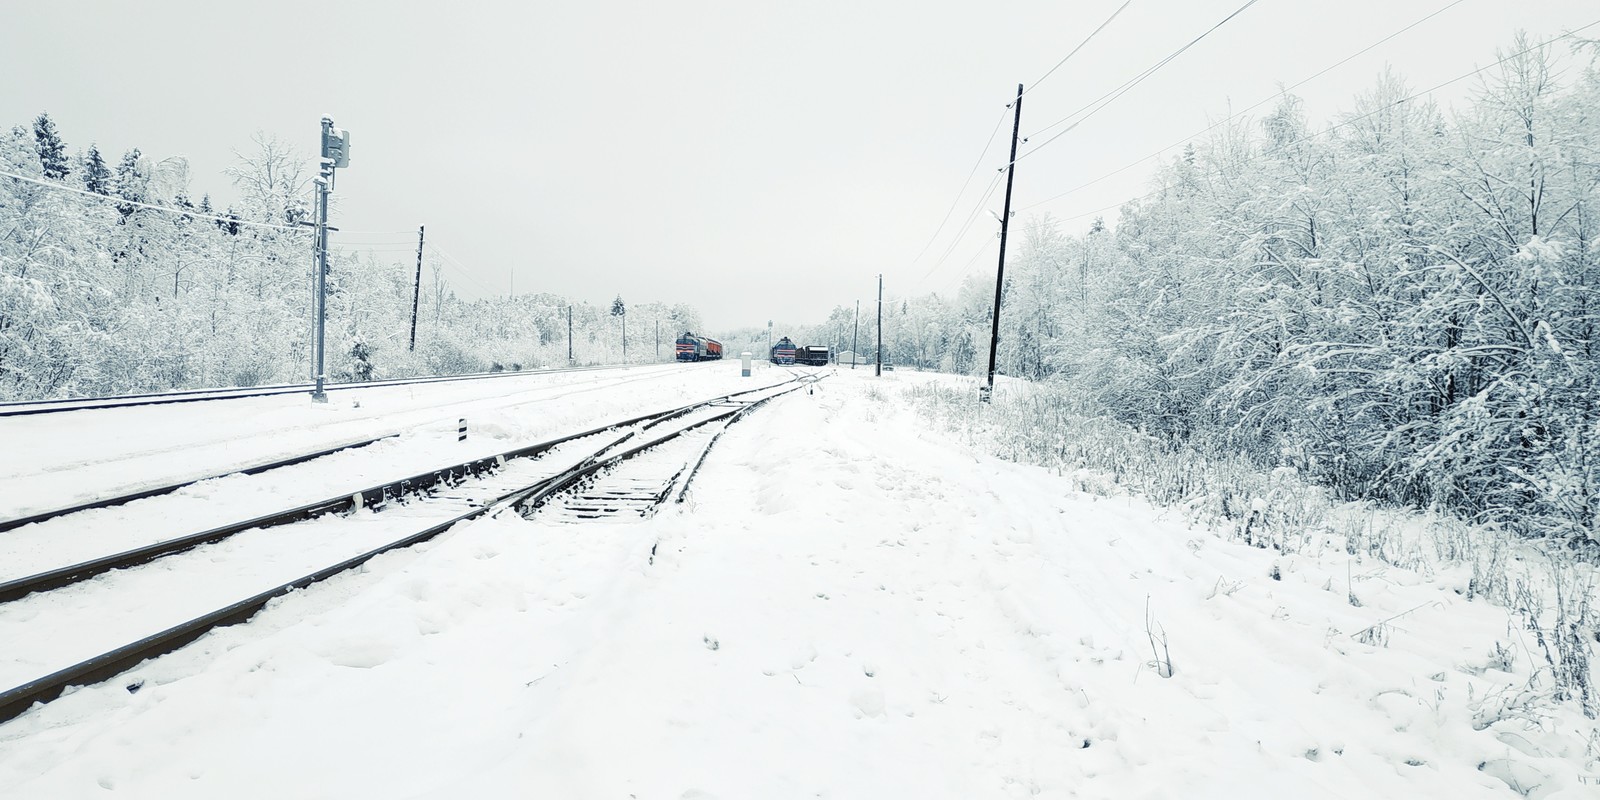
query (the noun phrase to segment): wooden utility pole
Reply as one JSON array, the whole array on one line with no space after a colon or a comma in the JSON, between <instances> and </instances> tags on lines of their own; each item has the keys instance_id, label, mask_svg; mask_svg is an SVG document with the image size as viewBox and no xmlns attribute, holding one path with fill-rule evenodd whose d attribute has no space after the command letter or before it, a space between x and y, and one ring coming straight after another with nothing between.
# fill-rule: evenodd
<instances>
[{"instance_id":1,"label":"wooden utility pole","mask_svg":"<svg viewBox=\"0 0 1600 800\"><path fill-rule=\"evenodd\" d=\"M414 282L413 305L411 318L410 337L408 350L415 351L416 332L420 294L420 281L422 269L424 244L425 226L419 225L419 241L417 253L417 263Z\"/></svg>"},{"instance_id":2,"label":"wooden utility pole","mask_svg":"<svg viewBox=\"0 0 1600 800\"><path fill-rule=\"evenodd\" d=\"M980 389L980 402L991 402L996 364L1006 246L1011 207L1023 91L1023 85L1019 83L1014 108L1014 125L1007 171L1007 180L1003 214L1001 218L1001 228L997 277L992 320L991 342L986 385Z\"/></svg>"},{"instance_id":3,"label":"wooden utility pole","mask_svg":"<svg viewBox=\"0 0 1600 800\"><path fill-rule=\"evenodd\" d=\"M876 368L875 375L881 377L882 365L882 333L881 329L882 315L882 289L883 283L881 272L879 276L878 298L877 325Z\"/></svg>"},{"instance_id":4,"label":"wooden utility pole","mask_svg":"<svg viewBox=\"0 0 1600 800\"><path fill-rule=\"evenodd\" d=\"M569 305L568 312L568 333L569 355L569 364L573 362L573 336L572 307L573 306Z\"/></svg>"}]
</instances>

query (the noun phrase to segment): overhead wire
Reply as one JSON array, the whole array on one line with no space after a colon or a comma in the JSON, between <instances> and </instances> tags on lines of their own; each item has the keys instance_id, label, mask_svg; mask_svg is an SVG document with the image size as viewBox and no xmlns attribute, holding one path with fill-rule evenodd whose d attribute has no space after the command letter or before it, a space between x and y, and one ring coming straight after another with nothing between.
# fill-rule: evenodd
<instances>
[{"instance_id":1,"label":"overhead wire","mask_svg":"<svg viewBox=\"0 0 1600 800\"><path fill-rule=\"evenodd\" d=\"M1091 118L1198 43L1260 1L1248 0L1244 4L1191 41L1171 53L1121 85L1081 108L1025 137L1025 141L1066 122L1087 111L1083 116L1066 128L1009 162L1007 166L1023 159L1042 149Z\"/></svg>"},{"instance_id":2,"label":"overhead wire","mask_svg":"<svg viewBox=\"0 0 1600 800\"><path fill-rule=\"evenodd\" d=\"M1013 105L1009 103L1004 107L981 152L933 234L910 263L914 265L924 257L943 231L985 158ZM1088 44L1131 4L1132 0L1126 1L1084 39L1022 93L1030 92L1067 62ZM949 254L949 249L925 275L924 280ZM965 230L965 225L962 234L958 234L955 241L959 242ZM986 196L978 202L980 206L986 200Z\"/></svg>"},{"instance_id":3,"label":"overhead wire","mask_svg":"<svg viewBox=\"0 0 1600 800\"><path fill-rule=\"evenodd\" d=\"M1166 64L1228 22L1260 0L1248 0L1243 5L1190 42L1146 70L1142 73L1106 95L1103 95L1101 99L1089 104L1092 106L1099 102L1099 107L1094 109L1094 112L1114 101L1124 93L1132 88ZM930 277L936 271L940 268L963 240L975 219L985 203L998 185L1000 176L1004 173L1005 169L1016 161L1010 161L997 170L989 185L972 210L967 217L962 227L957 233L940 257L918 280L915 285L920 285ZM1126 7L1127 3L1125 3L1104 23L1081 44L1071 52L1060 62L1037 81L1035 82L1035 86L1057 68L1067 60L1085 44L1103 29ZM1059 121L1041 130L1048 130L1061 122ZM1015 160L1019 160L1034 151L1032 150L1022 156L1017 156ZM992 145L993 135L991 135L990 142L985 148L985 155L989 146ZM1081 108L1080 111L1068 116L1066 119L1070 119L1082 110ZM969 268L972 260L973 259L969 259L967 266L962 269ZM942 231L944 223L941 223L940 230ZM936 232L934 239L938 238L938 232ZM979 163L981 164L982 156L980 156ZM959 195L956 203L959 204ZM964 183L963 188L963 192L966 184ZM1090 116L1095 113L1091 111ZM1083 121L1079 119L1079 124ZM927 249L925 245L924 253ZM1011 108L1008 104L1007 109ZM951 210L955 207L954 203ZM931 245L933 240L928 243ZM921 255L917 256L920 260ZM947 220L949 215L947 211ZM1087 115L1084 119L1088 119ZM1048 141L1043 144L1048 144Z\"/></svg>"},{"instance_id":4,"label":"overhead wire","mask_svg":"<svg viewBox=\"0 0 1600 800\"><path fill-rule=\"evenodd\" d=\"M975 176L1009 113L1011 107L1009 103L1002 111L984 147L936 230L911 263L914 266L927 252L944 228L965 192L971 180Z\"/></svg>"},{"instance_id":5,"label":"overhead wire","mask_svg":"<svg viewBox=\"0 0 1600 800\"><path fill-rule=\"evenodd\" d=\"M915 285L919 285L940 268L963 240L982 209L999 185L1001 173L996 173L966 218L963 224L942 254L917 281Z\"/></svg>"},{"instance_id":6,"label":"overhead wire","mask_svg":"<svg viewBox=\"0 0 1600 800\"><path fill-rule=\"evenodd\" d=\"M977 261L978 257L989 251L990 247L994 245L993 240L985 240L981 247L976 250L959 271L958 274L965 275L970 271L973 264Z\"/></svg>"},{"instance_id":7,"label":"overhead wire","mask_svg":"<svg viewBox=\"0 0 1600 800\"><path fill-rule=\"evenodd\" d=\"M1119 7L1103 22L1081 42L1041 76L1026 88L1023 94L1025 95L1035 89L1088 44L1133 2L1131 0L1127 0Z\"/></svg>"},{"instance_id":8,"label":"overhead wire","mask_svg":"<svg viewBox=\"0 0 1600 800\"><path fill-rule=\"evenodd\" d=\"M1291 147L1331 133L1437 91L1445 87L1477 75L1517 58L1561 40L1573 37L1586 30L1600 25L1600 18L1577 28L1503 57L1496 61L1444 81L1356 116L1350 117L1336 124L1285 143L1280 147ZM1091 211L1064 218L1060 221L1071 221L1118 208L1129 203L1154 197L1165 191L1165 186L1149 192Z\"/></svg>"},{"instance_id":9,"label":"overhead wire","mask_svg":"<svg viewBox=\"0 0 1600 800\"><path fill-rule=\"evenodd\" d=\"M309 223L302 225L284 225L254 221L238 217L202 212L197 209L148 203L95 192L53 181L1 170L0 175L46 188L75 194L110 203L129 206L183 216L245 227L290 231L312 231L316 227ZM337 232L349 235L400 235L412 232L403 231L349 230Z\"/></svg>"},{"instance_id":10,"label":"overhead wire","mask_svg":"<svg viewBox=\"0 0 1600 800\"><path fill-rule=\"evenodd\" d=\"M0 176L7 177L52 189L85 196L114 204L130 206L227 224L257 228L299 232L312 230L311 226L282 225L259 222L233 217L210 214L191 209L153 204L107 195L55 182L0 170Z\"/></svg>"},{"instance_id":11,"label":"overhead wire","mask_svg":"<svg viewBox=\"0 0 1600 800\"><path fill-rule=\"evenodd\" d=\"M1350 55L1283 89L1214 123L1206 128L1184 137L1144 157L1052 197L1019 209L1025 211L1064 197L1100 182L1159 156L1180 145L1193 140L1315 79L1384 44L1460 4L1467 0L1453 0L1444 6Z\"/></svg>"},{"instance_id":12,"label":"overhead wire","mask_svg":"<svg viewBox=\"0 0 1600 800\"><path fill-rule=\"evenodd\" d=\"M440 248L432 242L427 242L425 248L433 251L447 267L453 268L457 273L482 290L490 297L498 296L500 292L485 281L472 274L465 264Z\"/></svg>"}]
</instances>

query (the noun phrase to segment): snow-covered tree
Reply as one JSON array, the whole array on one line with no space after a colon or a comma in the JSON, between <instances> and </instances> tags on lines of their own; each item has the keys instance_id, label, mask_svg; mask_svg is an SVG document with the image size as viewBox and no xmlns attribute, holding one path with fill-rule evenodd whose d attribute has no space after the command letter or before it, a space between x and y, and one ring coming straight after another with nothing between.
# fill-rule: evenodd
<instances>
[{"instance_id":1,"label":"snow-covered tree","mask_svg":"<svg viewBox=\"0 0 1600 800\"><path fill-rule=\"evenodd\" d=\"M110 195L113 184L113 175L96 146L91 144L90 148L80 159L80 170L85 189L98 194Z\"/></svg>"},{"instance_id":2,"label":"snow-covered tree","mask_svg":"<svg viewBox=\"0 0 1600 800\"><path fill-rule=\"evenodd\" d=\"M64 143L52 119L46 113L42 113L35 119L33 128L36 148L43 177L54 180L62 180L69 174L70 168Z\"/></svg>"}]
</instances>

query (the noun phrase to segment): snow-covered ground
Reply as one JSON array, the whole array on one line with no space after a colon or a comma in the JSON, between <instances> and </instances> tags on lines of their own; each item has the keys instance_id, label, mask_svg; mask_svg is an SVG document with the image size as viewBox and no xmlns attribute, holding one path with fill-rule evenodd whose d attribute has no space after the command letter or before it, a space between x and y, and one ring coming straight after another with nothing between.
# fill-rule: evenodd
<instances>
[{"instance_id":1,"label":"snow-covered ground","mask_svg":"<svg viewBox=\"0 0 1600 800\"><path fill-rule=\"evenodd\" d=\"M65 507L104 496L132 492L189 478L208 476L379 436L407 433L406 441L377 446L386 463L394 463L408 453L421 453L420 469L436 466L437 441L455 442L458 419L468 420L469 441L454 450L468 459L501 451L506 439L537 441L585 424L627 416L630 409L658 410L654 403L678 404L708 393L743 388L735 362L670 364L572 372L537 373L493 379L351 389L331 396L328 404L311 404L303 393L206 402L77 411L47 415L0 418L0 520Z\"/></svg>"},{"instance_id":2,"label":"snow-covered ground","mask_svg":"<svg viewBox=\"0 0 1600 800\"><path fill-rule=\"evenodd\" d=\"M1242 798L1593 797L1593 722L1573 714L1519 729L1481 723L1488 708L1516 721L1515 695L1529 674L1496 647L1521 647L1505 610L1463 598L1456 577L1427 578L1392 567L1364 581L1360 607L1348 602L1347 557L1285 557L1237 543L1136 498L1078 493L1079 480L974 452L924 425L900 391L931 376L842 370L811 392L785 396L729 430L705 464L687 503L640 522L563 523L502 517L465 523L430 544L377 558L361 570L282 598L252 620L0 725L0 797L560 797L564 798L929 797Z\"/></svg>"},{"instance_id":3,"label":"snow-covered ground","mask_svg":"<svg viewBox=\"0 0 1600 800\"><path fill-rule=\"evenodd\" d=\"M0 520L204 476L379 436L394 435L364 448L343 451L295 466L253 475L234 474L198 483L170 494L61 517L0 533L0 582L359 490L426 471L492 455L645 413L664 410L716 395L790 379L788 371L767 369L741 380L737 363L658 366L361 390L328 405L310 404L303 395L75 412L0 420ZM458 441L458 419L468 421L468 440Z\"/></svg>"}]
</instances>

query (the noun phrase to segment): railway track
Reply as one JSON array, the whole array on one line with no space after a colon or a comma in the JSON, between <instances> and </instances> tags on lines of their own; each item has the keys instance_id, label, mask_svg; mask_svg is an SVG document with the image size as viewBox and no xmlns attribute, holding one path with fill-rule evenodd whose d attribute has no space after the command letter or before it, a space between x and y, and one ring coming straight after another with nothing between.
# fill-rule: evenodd
<instances>
[{"instance_id":1,"label":"railway track","mask_svg":"<svg viewBox=\"0 0 1600 800\"><path fill-rule=\"evenodd\" d=\"M61 695L69 687L106 681L145 660L177 649L215 628L245 621L275 598L353 569L382 554L428 541L467 519L504 513L547 514L571 523L607 516L647 514L671 499L681 499L717 436L745 414L816 379L798 377L785 383L726 395L397 481L228 527L235 530L175 537L161 546L115 555L7 583L0 609L0 632L7 632L9 664L0 664L0 686L22 681L0 695L0 723ZM130 596L146 604L136 609L127 602ZM106 650L106 641L128 642Z\"/></svg>"},{"instance_id":2,"label":"railway track","mask_svg":"<svg viewBox=\"0 0 1600 800\"><path fill-rule=\"evenodd\" d=\"M49 521L73 513L121 505L137 500L165 495L201 482L236 474L255 475L303 463L334 454L362 448L399 435L397 431L388 431L380 434L306 452L243 465L218 469L202 474L167 480L156 485L134 485L91 500L6 519L0 519L0 533L34 523ZM550 387L538 387L527 390L528 397L520 397L505 407L511 408L577 392L603 390L638 381L648 381L669 373L665 371L652 371L641 376L598 376L581 378L579 382ZM129 458L143 458L152 453L142 451L129 454ZM449 410L451 403L432 408L435 413Z\"/></svg>"},{"instance_id":3,"label":"railway track","mask_svg":"<svg viewBox=\"0 0 1600 800\"><path fill-rule=\"evenodd\" d=\"M246 388L181 390L169 392L85 398L70 398L36 401L14 401L0 402L0 418L88 410L123 408L133 406L185 403L294 394L310 392L315 384L281 384ZM621 365L568 367L508 372L480 373L455 376L438 376L324 385L325 392L344 392L371 388L485 380L535 375L612 370L629 368Z\"/></svg>"},{"instance_id":4,"label":"railway track","mask_svg":"<svg viewBox=\"0 0 1600 800\"><path fill-rule=\"evenodd\" d=\"M307 462L336 453L359 449L398 435L393 433L334 446L307 453L269 461L221 473L191 478L154 487L119 493L79 504L15 518L0 520L0 532L84 511L111 507L142 499L166 495L199 482L223 477L234 474L254 475ZM0 602L5 599L0 593Z\"/></svg>"}]
</instances>

